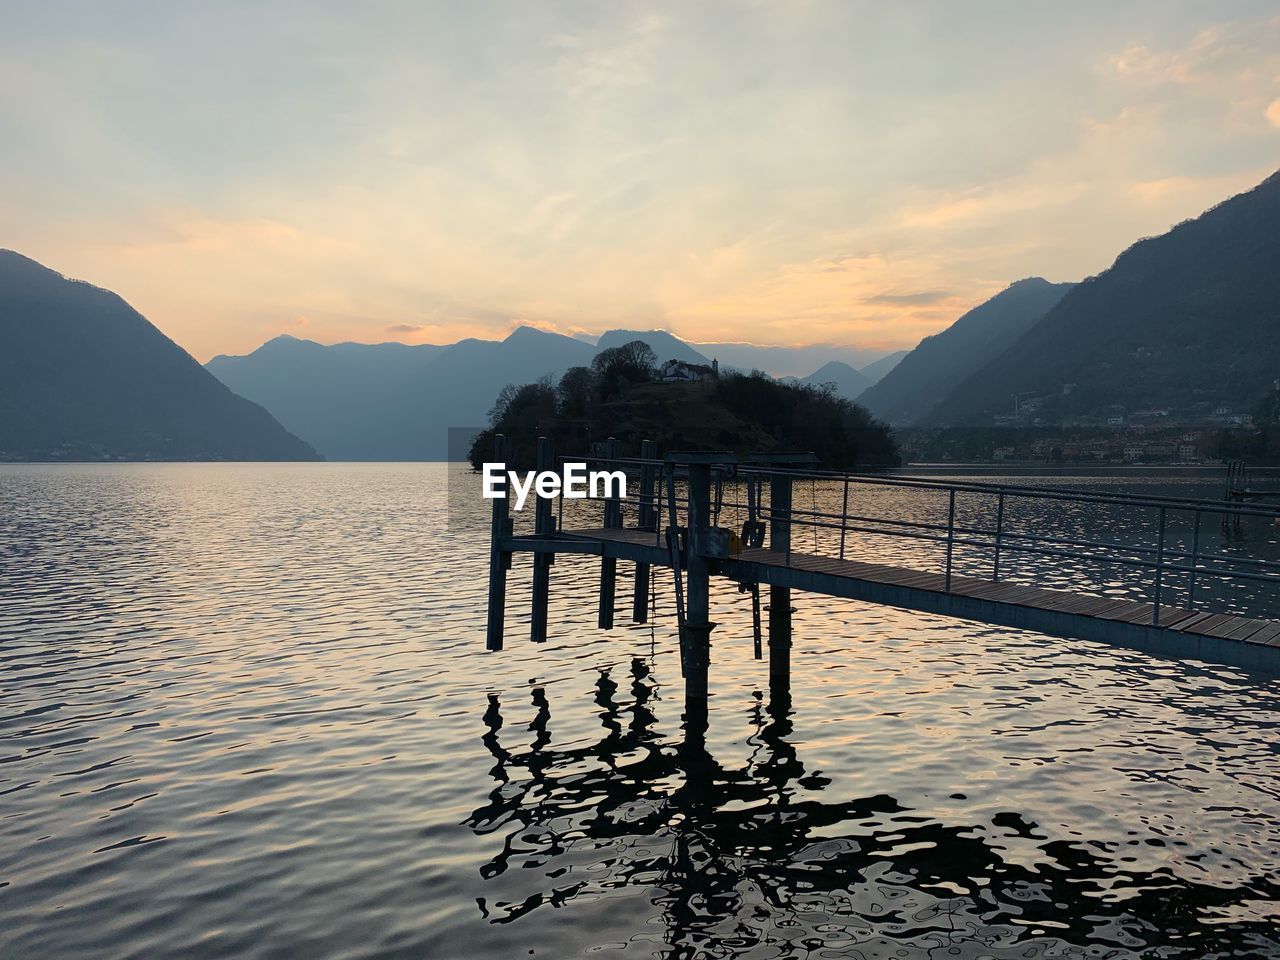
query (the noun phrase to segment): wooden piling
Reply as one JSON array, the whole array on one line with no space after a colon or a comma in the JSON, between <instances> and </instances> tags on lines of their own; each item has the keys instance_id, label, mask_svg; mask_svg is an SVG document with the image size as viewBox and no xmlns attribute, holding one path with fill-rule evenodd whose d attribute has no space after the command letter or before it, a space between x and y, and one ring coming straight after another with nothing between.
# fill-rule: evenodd
<instances>
[{"instance_id":1,"label":"wooden piling","mask_svg":"<svg viewBox=\"0 0 1280 960\"><path fill-rule=\"evenodd\" d=\"M770 685L781 689L790 687L790 657L792 642L792 623L791 592L788 586L771 585L769 605L769 641ZM789 558L791 539L792 481L790 475L783 473L774 473L770 482L770 550Z\"/></svg>"},{"instance_id":2,"label":"wooden piling","mask_svg":"<svg viewBox=\"0 0 1280 960\"><path fill-rule=\"evenodd\" d=\"M637 530L657 531L656 485L657 472L654 464L646 463L641 466ZM632 622L647 623L650 590L651 564L637 562L635 568L632 613ZM641 459L648 461L656 459L656 443L646 439L641 445Z\"/></svg>"},{"instance_id":3,"label":"wooden piling","mask_svg":"<svg viewBox=\"0 0 1280 960\"><path fill-rule=\"evenodd\" d=\"M554 553L535 553L533 561L532 602L530 635L532 642L541 643L547 639L550 574L550 568L554 560ZM536 535L548 536L554 531L555 522L550 500L535 496L534 508L535 530ZM554 444L549 438L539 437L537 442L536 467L539 472L554 470Z\"/></svg>"},{"instance_id":4,"label":"wooden piling","mask_svg":"<svg viewBox=\"0 0 1280 960\"><path fill-rule=\"evenodd\" d=\"M710 463L690 463L688 470L689 507L686 558L686 621L680 639L685 667L686 703L693 704L692 709L705 712L705 706L699 706L698 701L704 704L708 694L708 676L710 653L710 632L714 625L709 620L709 567L706 555L710 518Z\"/></svg>"},{"instance_id":5,"label":"wooden piling","mask_svg":"<svg viewBox=\"0 0 1280 960\"><path fill-rule=\"evenodd\" d=\"M616 575L617 559L604 556L601 561L598 621L598 628L606 630L613 630L616 590ZM606 496L604 503L603 527L607 529L616 529L621 527L621 505L618 499ZM618 469L617 459L619 455L618 441L611 437L605 443L605 469L610 470Z\"/></svg>"},{"instance_id":6,"label":"wooden piling","mask_svg":"<svg viewBox=\"0 0 1280 960\"><path fill-rule=\"evenodd\" d=\"M503 541L511 532L511 522L509 516L509 502L505 497L492 499L490 567L489 572L486 647L491 651L503 650L505 618L506 579L511 560L511 554L503 549ZM507 442L504 435L499 434L494 437L493 462L503 464L505 470L507 454Z\"/></svg>"}]
</instances>

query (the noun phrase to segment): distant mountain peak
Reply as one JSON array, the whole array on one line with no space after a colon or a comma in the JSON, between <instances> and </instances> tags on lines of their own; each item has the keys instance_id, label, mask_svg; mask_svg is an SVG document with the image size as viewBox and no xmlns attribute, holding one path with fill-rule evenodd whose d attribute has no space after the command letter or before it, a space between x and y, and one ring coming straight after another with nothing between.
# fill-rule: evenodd
<instances>
[{"instance_id":1,"label":"distant mountain peak","mask_svg":"<svg viewBox=\"0 0 1280 960\"><path fill-rule=\"evenodd\" d=\"M629 342L638 340L647 344L654 352L660 363L673 359L701 365L709 364L712 358L704 354L669 331L661 329L638 330L622 329L611 329L602 334L597 342L597 346L602 349L621 346Z\"/></svg>"},{"instance_id":2,"label":"distant mountain peak","mask_svg":"<svg viewBox=\"0 0 1280 960\"><path fill-rule=\"evenodd\" d=\"M550 339L572 339L561 334L526 324L520 324L504 338L503 343L518 343L524 341L544 341Z\"/></svg>"},{"instance_id":3,"label":"distant mountain peak","mask_svg":"<svg viewBox=\"0 0 1280 960\"><path fill-rule=\"evenodd\" d=\"M850 400L854 400L871 385L871 380L859 370L840 360L830 360L809 376L800 379L800 383L816 386L821 386L829 383L834 384L838 393Z\"/></svg>"},{"instance_id":4,"label":"distant mountain peak","mask_svg":"<svg viewBox=\"0 0 1280 960\"><path fill-rule=\"evenodd\" d=\"M826 373L860 372L850 365L842 361L836 360L831 360L826 363L811 375L811 377L816 377L821 374Z\"/></svg>"}]
</instances>

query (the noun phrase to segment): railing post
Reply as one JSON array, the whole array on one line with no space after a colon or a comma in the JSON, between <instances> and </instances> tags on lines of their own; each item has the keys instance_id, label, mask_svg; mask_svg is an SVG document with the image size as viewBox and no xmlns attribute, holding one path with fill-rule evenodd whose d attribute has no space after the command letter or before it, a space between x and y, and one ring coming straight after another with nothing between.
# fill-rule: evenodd
<instances>
[{"instance_id":1,"label":"railing post","mask_svg":"<svg viewBox=\"0 0 1280 960\"><path fill-rule=\"evenodd\" d=\"M950 593L952 584L952 574L953 556L956 491L952 488L949 492L949 510L947 536L946 555L945 591Z\"/></svg>"},{"instance_id":2,"label":"railing post","mask_svg":"<svg viewBox=\"0 0 1280 960\"><path fill-rule=\"evenodd\" d=\"M600 584L598 618L598 628L608 630L613 629L616 588L616 573L617 559L610 557L602 557L600 572ZM616 498L606 497L604 505L603 525L607 529L615 529L621 527L621 517L620 504ZM616 468L618 455L618 441L611 437L606 441L605 452L606 466Z\"/></svg>"},{"instance_id":3,"label":"railing post","mask_svg":"<svg viewBox=\"0 0 1280 960\"><path fill-rule=\"evenodd\" d=\"M507 571L510 566L510 553L503 550L503 539L510 535L509 502L504 496L492 500L491 543L488 591L486 646L489 651L499 651L503 649ZM493 462L506 465L507 443L504 435L498 433L494 437Z\"/></svg>"},{"instance_id":4,"label":"railing post","mask_svg":"<svg viewBox=\"0 0 1280 960\"><path fill-rule=\"evenodd\" d=\"M564 506L566 498L563 494L563 489L561 495L557 497L557 517L555 529L561 532L564 528ZM564 472L565 474L563 458L560 463L560 472L563 484Z\"/></svg>"},{"instance_id":5,"label":"railing post","mask_svg":"<svg viewBox=\"0 0 1280 960\"><path fill-rule=\"evenodd\" d=\"M789 587L770 584L769 621L770 689L790 689L790 651L792 643L792 613ZM773 552L783 554L790 567L791 538L792 477L784 472L776 472L771 475L770 528L770 547Z\"/></svg>"},{"instance_id":6,"label":"railing post","mask_svg":"<svg viewBox=\"0 0 1280 960\"><path fill-rule=\"evenodd\" d=\"M550 568L554 561L554 553L535 553L533 559L532 604L530 634L532 642L544 642L547 638ZM534 511L535 535L548 536L555 531L555 523L552 514L552 506L549 500L537 496L535 491ZM553 443L549 438L539 437L537 441L536 467L539 472L552 469L555 462Z\"/></svg>"},{"instance_id":7,"label":"railing post","mask_svg":"<svg viewBox=\"0 0 1280 960\"><path fill-rule=\"evenodd\" d=\"M998 493L997 515L994 554L993 581L999 582L1000 568L1002 533L1005 501L1005 495L1003 489Z\"/></svg>"},{"instance_id":8,"label":"railing post","mask_svg":"<svg viewBox=\"0 0 1280 960\"><path fill-rule=\"evenodd\" d=\"M844 479L843 488L843 495L841 519L840 546L840 559L843 560L845 556L845 549L847 526L849 489L849 480L847 474Z\"/></svg>"},{"instance_id":9,"label":"railing post","mask_svg":"<svg viewBox=\"0 0 1280 960\"><path fill-rule=\"evenodd\" d=\"M1160 619L1160 608L1162 596L1164 556L1167 508L1161 505L1159 512L1157 562L1155 577L1153 615L1152 624L1159 627Z\"/></svg>"},{"instance_id":10,"label":"railing post","mask_svg":"<svg viewBox=\"0 0 1280 960\"><path fill-rule=\"evenodd\" d=\"M678 627L683 630L686 621L685 596L682 569L682 554L679 536L678 513L676 505L675 466L674 462L668 462L664 469L664 482L667 510L666 540L671 560ZM681 649L681 671L684 675L684 649L682 644Z\"/></svg>"},{"instance_id":11,"label":"railing post","mask_svg":"<svg viewBox=\"0 0 1280 960\"><path fill-rule=\"evenodd\" d=\"M1188 604L1188 609L1194 609L1198 561L1202 515L1203 511L1199 508L1195 508L1195 516L1193 538L1193 546L1191 562L1191 571L1189 575Z\"/></svg>"},{"instance_id":12,"label":"railing post","mask_svg":"<svg viewBox=\"0 0 1280 960\"><path fill-rule=\"evenodd\" d=\"M641 443L641 459L647 462L642 464L640 473L639 506L637 513L637 528L641 530L656 529L657 511L654 502L654 492L656 481L656 472L653 464L649 462L656 457L656 444L649 439ZM646 563L636 563L635 568L632 613L632 622L637 623L647 623L651 573L650 565Z\"/></svg>"}]
</instances>

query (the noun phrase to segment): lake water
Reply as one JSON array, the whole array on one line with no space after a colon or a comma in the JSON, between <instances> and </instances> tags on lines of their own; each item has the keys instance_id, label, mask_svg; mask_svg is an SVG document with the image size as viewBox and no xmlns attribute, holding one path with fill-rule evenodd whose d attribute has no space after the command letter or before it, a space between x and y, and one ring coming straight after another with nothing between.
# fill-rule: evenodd
<instances>
[{"instance_id":1,"label":"lake water","mask_svg":"<svg viewBox=\"0 0 1280 960\"><path fill-rule=\"evenodd\" d=\"M516 559L509 598L507 650L486 654L483 637L487 534L473 476L437 464L0 466L0 957L318 957L1184 958L1280 957L1280 681L1234 668L1156 659L1126 650L798 594L791 703L770 700L766 665L752 658L749 597L713 581L712 699L705 748L685 740L670 583L658 576L652 625L594 629L598 561L563 556L553 568L551 641L535 647L527 638L528 559ZM1052 482L1098 489L1218 494L1215 481L1133 478ZM1122 572L1097 572L1099 591L1140 597L1145 586ZM902 547L860 538L852 555L885 556ZM1276 556L1275 532L1254 530L1249 548ZM796 491L797 504L830 502L833 490ZM916 497L897 505L913 517L937 510ZM463 507L446 523L447 484ZM1123 522L1073 519L1087 530Z\"/></svg>"}]
</instances>

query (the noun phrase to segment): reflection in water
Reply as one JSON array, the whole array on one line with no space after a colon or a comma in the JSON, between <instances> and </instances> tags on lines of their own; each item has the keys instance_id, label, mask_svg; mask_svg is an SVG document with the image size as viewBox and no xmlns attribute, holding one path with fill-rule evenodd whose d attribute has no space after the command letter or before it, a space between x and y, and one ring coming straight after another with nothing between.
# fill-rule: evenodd
<instances>
[{"instance_id":1,"label":"reflection in water","mask_svg":"<svg viewBox=\"0 0 1280 960\"><path fill-rule=\"evenodd\" d=\"M486 881L519 870L518 884L535 888L520 899L478 899L482 916L495 925L514 922L540 908L565 906L579 898L595 899L626 887L647 889L661 920L660 943L650 943L662 957L1015 957L1068 956L1137 957L1280 956L1280 938L1262 922L1215 926L1203 918L1228 916L1249 901L1280 898L1280 883L1258 876L1246 892L1190 882L1167 869L1135 870L1123 844L1080 836L1055 840L1015 811L1001 812L984 822L950 823L911 811L889 795L814 800L832 782L807 766L791 743L791 707L785 690L768 703L757 690L749 713L755 730L745 764L724 767L703 746L705 730L685 728L679 745L661 741L652 705L660 693L643 659L630 663L630 698L618 700L619 684L603 669L594 686L603 736L584 746L553 747L550 706L543 688L532 688L533 720L505 746L502 698L489 694L483 743L494 759L489 799L465 821L477 834L505 834L501 850L479 869Z\"/></svg>"}]
</instances>

